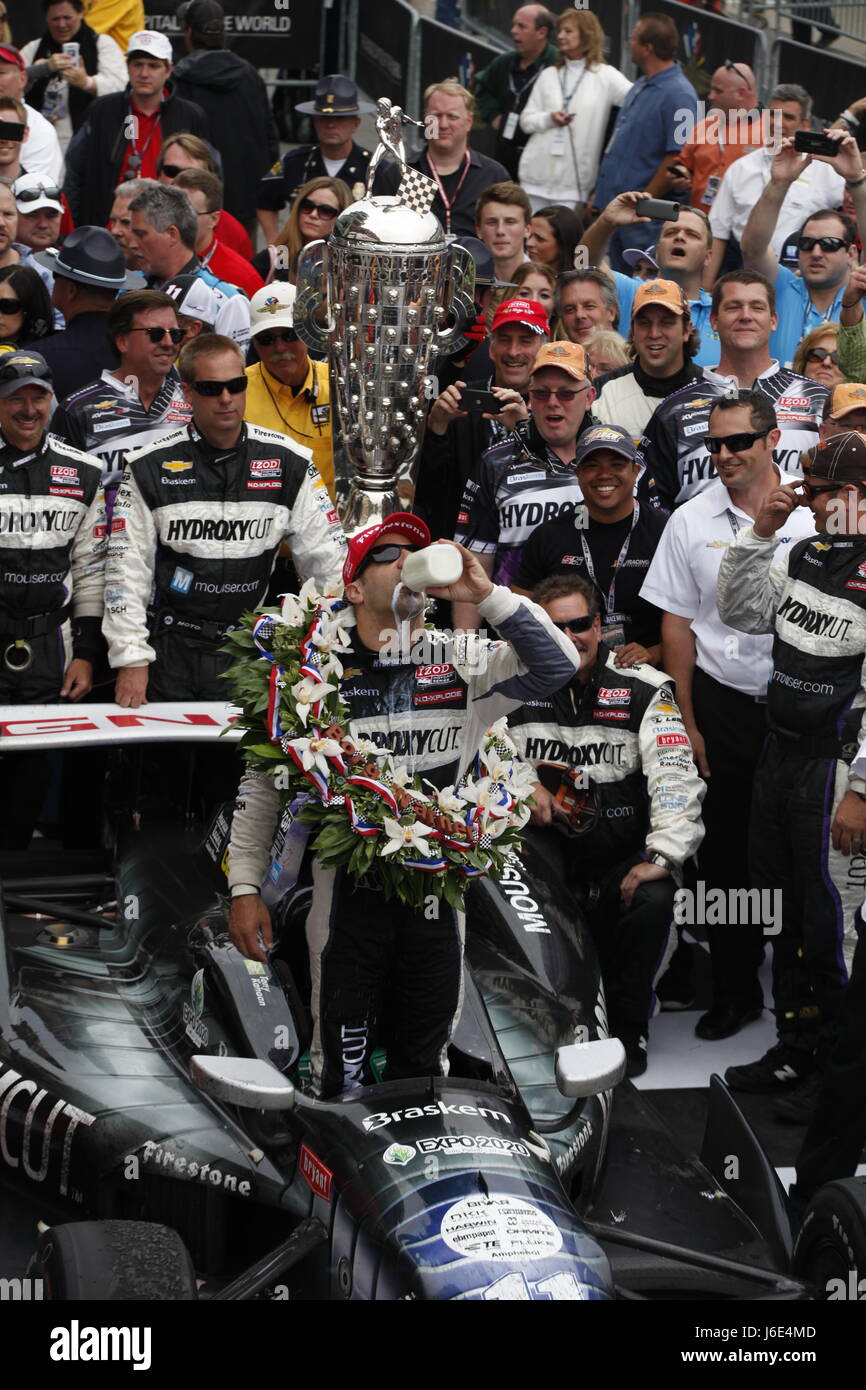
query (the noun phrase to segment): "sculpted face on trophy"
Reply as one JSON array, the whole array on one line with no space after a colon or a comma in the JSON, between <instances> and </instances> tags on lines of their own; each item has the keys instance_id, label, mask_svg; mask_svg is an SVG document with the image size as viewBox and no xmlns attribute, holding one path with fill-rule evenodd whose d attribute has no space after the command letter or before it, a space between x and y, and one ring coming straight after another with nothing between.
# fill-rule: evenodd
<instances>
[{"instance_id":1,"label":"sculpted face on trophy","mask_svg":"<svg viewBox=\"0 0 866 1390\"><path fill-rule=\"evenodd\" d=\"M437 357L454 349L464 323L474 317L474 263L463 247L450 243L431 209L436 183L406 164L402 132L406 124L419 125L385 99L378 101L377 128L381 140L368 169L368 189L381 158L390 153L404 171L396 196L363 197L340 213L329 240L310 243L300 254L294 315L296 332L313 352L327 351L335 419L335 470L342 523L349 535L399 509L398 490L411 493Z\"/></svg>"}]
</instances>

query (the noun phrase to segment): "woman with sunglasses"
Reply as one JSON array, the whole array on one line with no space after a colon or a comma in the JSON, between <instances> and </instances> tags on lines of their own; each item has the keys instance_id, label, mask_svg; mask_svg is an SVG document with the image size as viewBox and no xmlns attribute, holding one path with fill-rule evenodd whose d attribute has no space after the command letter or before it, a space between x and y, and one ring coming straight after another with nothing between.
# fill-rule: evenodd
<instances>
[{"instance_id":1,"label":"woman with sunglasses","mask_svg":"<svg viewBox=\"0 0 866 1390\"><path fill-rule=\"evenodd\" d=\"M839 328L838 323L827 323L817 327L802 338L795 354L793 364L793 371L816 381L830 390L845 379L844 374L839 365L839 355L837 349L837 339Z\"/></svg>"},{"instance_id":2,"label":"woman with sunglasses","mask_svg":"<svg viewBox=\"0 0 866 1390\"><path fill-rule=\"evenodd\" d=\"M272 244L253 257L252 264L267 285L276 280L295 284L298 256L302 248L314 240L325 239L330 235L337 217L351 202L352 196L348 186L340 179L323 176L312 179L300 188L293 202L288 219Z\"/></svg>"},{"instance_id":3,"label":"woman with sunglasses","mask_svg":"<svg viewBox=\"0 0 866 1390\"><path fill-rule=\"evenodd\" d=\"M34 269L19 264L0 268L0 344L20 346L38 341L54 331L52 308L46 287L42 279Z\"/></svg>"}]
</instances>

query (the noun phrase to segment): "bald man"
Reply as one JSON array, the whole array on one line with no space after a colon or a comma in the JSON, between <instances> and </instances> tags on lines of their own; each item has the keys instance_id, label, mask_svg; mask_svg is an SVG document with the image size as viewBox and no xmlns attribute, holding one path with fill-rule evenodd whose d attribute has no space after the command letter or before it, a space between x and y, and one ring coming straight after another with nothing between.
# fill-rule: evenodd
<instances>
[{"instance_id":1,"label":"bald man","mask_svg":"<svg viewBox=\"0 0 866 1390\"><path fill-rule=\"evenodd\" d=\"M698 123L676 159L667 161L671 175L667 197L683 196L691 188L688 198L690 205L707 213L727 168L737 159L763 144L755 76L748 64L729 61L714 72L708 98L709 112L706 118Z\"/></svg>"}]
</instances>

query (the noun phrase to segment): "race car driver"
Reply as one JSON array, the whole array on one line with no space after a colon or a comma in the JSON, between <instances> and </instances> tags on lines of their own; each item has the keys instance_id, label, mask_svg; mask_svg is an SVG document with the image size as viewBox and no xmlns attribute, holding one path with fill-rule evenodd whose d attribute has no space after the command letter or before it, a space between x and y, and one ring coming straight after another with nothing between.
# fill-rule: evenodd
<instances>
[{"instance_id":1,"label":"race car driver","mask_svg":"<svg viewBox=\"0 0 866 1390\"><path fill-rule=\"evenodd\" d=\"M0 704L48 703L61 698L80 700L91 688L93 663L99 652L104 579L104 521L99 462L45 433L53 397L51 373L46 361L34 351L14 351L0 358L0 554L2 561L0 589ZM50 766L42 754L18 754L3 760L0 776L0 848L26 848L45 795Z\"/></svg>"},{"instance_id":2,"label":"race car driver","mask_svg":"<svg viewBox=\"0 0 866 1390\"><path fill-rule=\"evenodd\" d=\"M116 697L121 706L136 708L146 700L221 699L225 689L220 678L229 660L219 649L240 615L263 600L281 540L289 540L298 571L325 588L339 583L346 542L329 497L308 451L282 435L243 422L246 385L243 352L229 339L212 333L194 338L182 351L177 365L194 415L191 424L129 456L115 504L107 562L105 628L111 666L117 670Z\"/></svg>"},{"instance_id":3,"label":"race car driver","mask_svg":"<svg viewBox=\"0 0 866 1390\"><path fill-rule=\"evenodd\" d=\"M646 466L636 488L639 500L669 512L711 484L717 475L705 445L710 411L716 398L743 389L757 390L772 400L781 434L772 459L781 471L800 475L799 454L817 442L827 391L822 385L782 367L769 356L768 345L777 321L774 290L769 281L755 271L733 271L717 280L713 293L711 322L719 335L721 349L718 367L704 369L704 380L692 383L662 400L649 421L639 445L639 460Z\"/></svg>"},{"instance_id":4,"label":"race car driver","mask_svg":"<svg viewBox=\"0 0 866 1390\"><path fill-rule=\"evenodd\" d=\"M120 294L106 316L106 331L111 349L119 365L67 397L54 413L51 423L52 432L100 459L110 512L127 453L163 438L191 419L191 406L183 394L179 377L173 363L184 331L179 328L174 300L161 292L143 289Z\"/></svg>"},{"instance_id":5,"label":"race car driver","mask_svg":"<svg viewBox=\"0 0 866 1390\"><path fill-rule=\"evenodd\" d=\"M782 929L774 938L773 983L778 1043L759 1061L727 1070L728 1085L745 1091L777 1091L804 1082L815 1097L819 1072L834 1041L836 1022L847 981L846 961L853 952L853 917L862 899L862 880L852 872L854 859L866 846L866 783L850 766L866 730L866 696L862 675L866 643L866 543L862 522L866 492L866 437L854 431L835 435L805 455L802 497L795 486L779 486L768 494L751 527L742 528L722 559L718 581L718 607L723 622L748 633L774 632L773 670L768 689L769 736L755 775L750 832L751 881L759 888L781 889ZM811 508L818 534L792 545L785 565L772 566L778 534L794 507L805 504Z\"/></svg>"},{"instance_id":6,"label":"race car driver","mask_svg":"<svg viewBox=\"0 0 866 1390\"><path fill-rule=\"evenodd\" d=\"M698 773L669 676L648 665L617 666L614 652L603 640L597 588L579 575L556 575L540 582L532 597L573 644L580 664L570 684L541 699L525 700L513 720L512 735L521 753L537 770L535 823L561 830L565 871L585 909L596 942L604 980L610 1030L622 1040L628 1057L627 1075L636 1076L646 1071L648 1020L654 1008L653 986L667 956L676 887L682 885L682 865L704 838L699 808L706 788Z\"/></svg>"},{"instance_id":7,"label":"race car driver","mask_svg":"<svg viewBox=\"0 0 866 1390\"><path fill-rule=\"evenodd\" d=\"M482 618L497 627L503 642L423 631L423 599L399 585L405 554L430 544L427 524L411 514L399 512L351 539L343 572L346 599L352 604L357 625L340 690L350 710L349 735L392 750L407 766L440 787L455 784L469 766L490 723L528 699L539 698L571 679L577 661L571 644L533 603L491 583L477 557L463 548L464 573L455 585L431 591L436 597L478 605ZM386 997L389 1011L387 1078L445 1074L445 1050L460 1004L463 917L441 899L436 914L388 900L367 880L357 881L313 861L313 903L307 921L314 1028L311 1056L314 1087L324 1097L365 1084ZM251 774L241 782L229 849L229 881L233 898L230 928L234 944L247 958L263 960L272 943L269 915L259 895L278 818L279 800L272 781ZM396 642L395 620L410 622L412 649L404 659Z\"/></svg>"}]
</instances>

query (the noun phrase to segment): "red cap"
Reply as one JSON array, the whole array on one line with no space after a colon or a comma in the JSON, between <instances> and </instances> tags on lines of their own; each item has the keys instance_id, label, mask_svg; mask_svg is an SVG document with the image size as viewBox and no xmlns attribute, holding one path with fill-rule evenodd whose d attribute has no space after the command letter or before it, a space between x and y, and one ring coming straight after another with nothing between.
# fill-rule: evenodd
<instances>
[{"instance_id":1,"label":"red cap","mask_svg":"<svg viewBox=\"0 0 866 1390\"><path fill-rule=\"evenodd\" d=\"M535 301L524 299L511 299L501 304L497 310L492 321L491 332L495 332L499 327L513 323L518 323L530 328L539 335L549 336L549 325L547 315L542 305Z\"/></svg>"},{"instance_id":2,"label":"red cap","mask_svg":"<svg viewBox=\"0 0 866 1390\"><path fill-rule=\"evenodd\" d=\"M362 563L381 535L390 532L395 532L426 548L431 542L430 532L425 522L413 514L406 512L389 515L382 523L364 529L348 541L348 552L343 568L343 577L344 585L349 584L355 578Z\"/></svg>"},{"instance_id":3,"label":"red cap","mask_svg":"<svg viewBox=\"0 0 866 1390\"><path fill-rule=\"evenodd\" d=\"M0 45L0 62L4 62L12 64L18 67L21 71L25 71L25 64L19 49L11 45Z\"/></svg>"}]
</instances>

